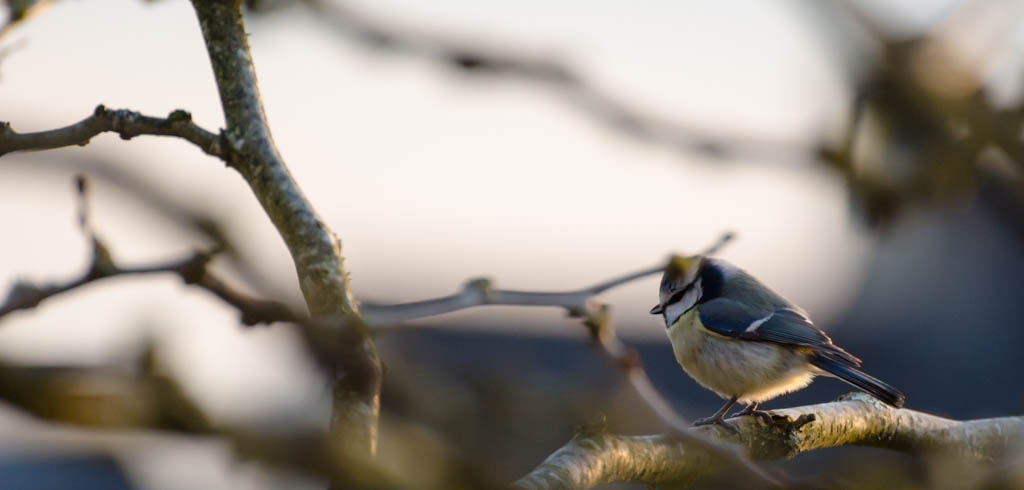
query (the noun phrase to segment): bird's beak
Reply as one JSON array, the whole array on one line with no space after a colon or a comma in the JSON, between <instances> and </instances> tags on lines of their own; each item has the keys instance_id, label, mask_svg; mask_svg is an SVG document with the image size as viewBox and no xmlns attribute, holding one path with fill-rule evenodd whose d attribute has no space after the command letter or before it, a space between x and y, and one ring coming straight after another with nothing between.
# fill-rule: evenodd
<instances>
[{"instance_id":1,"label":"bird's beak","mask_svg":"<svg viewBox=\"0 0 1024 490\"><path fill-rule=\"evenodd\" d=\"M664 308L662 304L657 304L651 309L649 313L653 315L657 314L661 314L664 312Z\"/></svg>"}]
</instances>

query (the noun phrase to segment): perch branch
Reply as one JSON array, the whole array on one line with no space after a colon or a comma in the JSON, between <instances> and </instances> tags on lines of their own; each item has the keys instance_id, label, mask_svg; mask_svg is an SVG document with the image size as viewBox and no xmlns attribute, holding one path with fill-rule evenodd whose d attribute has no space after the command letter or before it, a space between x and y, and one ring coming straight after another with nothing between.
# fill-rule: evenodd
<instances>
[{"instance_id":1,"label":"perch branch","mask_svg":"<svg viewBox=\"0 0 1024 490\"><path fill-rule=\"evenodd\" d=\"M723 439L745 446L753 458L762 460L785 459L813 450L848 445L871 446L918 454L938 452L951 453L974 462L990 462L1019 447L1024 441L1024 417L1007 417L966 421L956 421L906 409L893 409L862 393L851 393L835 402L773 411L774 419L771 425L754 417L737 417L730 420L740 431L734 436L718 427L706 426L690 428L690 432ZM513 486L524 489L583 489L610 482L637 482L651 484L690 482L697 477L719 471L722 467L699 449L664 435L618 436L600 429L582 431Z\"/></svg>"},{"instance_id":2,"label":"perch branch","mask_svg":"<svg viewBox=\"0 0 1024 490\"><path fill-rule=\"evenodd\" d=\"M233 164L247 182L286 244L293 259L301 288L310 312L317 319L336 317L345 318L342 339L346 368L335 375L331 438L342 452L373 455L376 450L382 367L369 333L358 314L358 308L352 294L339 240L318 215L289 172L271 136L263 108L241 10L241 2L236 0L191 0L197 15L217 85L227 126L223 136L236 154Z\"/></svg>"},{"instance_id":3,"label":"perch branch","mask_svg":"<svg viewBox=\"0 0 1024 490\"><path fill-rule=\"evenodd\" d=\"M220 136L212 133L193 123L190 114L183 110L175 110L165 118L146 116L134 111L126 110L111 110L102 105L98 105L92 115L76 123L59 129L30 133L16 133L7 122L0 122L0 156L16 151L51 149L75 145L82 146L87 145L91 138L105 132L114 132L119 134L122 139L128 140L140 135L173 136L184 139L196 145L207 154L229 161L228 148L223 145Z\"/></svg>"}]
</instances>

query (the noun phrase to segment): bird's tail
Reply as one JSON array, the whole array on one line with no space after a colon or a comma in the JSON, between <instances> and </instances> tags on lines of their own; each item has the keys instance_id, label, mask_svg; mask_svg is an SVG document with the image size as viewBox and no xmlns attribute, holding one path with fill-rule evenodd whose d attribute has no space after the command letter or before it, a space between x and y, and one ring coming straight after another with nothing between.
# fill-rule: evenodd
<instances>
[{"instance_id":1,"label":"bird's tail","mask_svg":"<svg viewBox=\"0 0 1024 490\"><path fill-rule=\"evenodd\" d=\"M867 393L887 404L897 408L903 407L906 397L902 392L880 380L869 375L839 360L823 356L816 356L811 360L811 364L833 375Z\"/></svg>"}]
</instances>

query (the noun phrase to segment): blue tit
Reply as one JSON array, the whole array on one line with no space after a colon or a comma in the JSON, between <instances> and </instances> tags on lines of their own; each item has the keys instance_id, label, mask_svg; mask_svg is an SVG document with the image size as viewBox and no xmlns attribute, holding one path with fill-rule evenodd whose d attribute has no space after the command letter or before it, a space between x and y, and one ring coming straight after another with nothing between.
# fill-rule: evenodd
<instances>
[{"instance_id":1,"label":"blue tit","mask_svg":"<svg viewBox=\"0 0 1024 490\"><path fill-rule=\"evenodd\" d=\"M894 407L901 407L906 399L903 393L882 381L860 371L862 361L834 344L830 338L812 323L805 311L773 291L746 272L723 260L698 255L674 258L662 278L658 303L649 313L663 315L667 331L676 359L686 373L701 385L729 401L714 415L696 421L694 425L717 424L735 432L734 428L723 419L737 401L748 405L735 416L749 415L771 417L768 413L756 409L759 403L805 387L818 375L836 377Z\"/></svg>"}]
</instances>

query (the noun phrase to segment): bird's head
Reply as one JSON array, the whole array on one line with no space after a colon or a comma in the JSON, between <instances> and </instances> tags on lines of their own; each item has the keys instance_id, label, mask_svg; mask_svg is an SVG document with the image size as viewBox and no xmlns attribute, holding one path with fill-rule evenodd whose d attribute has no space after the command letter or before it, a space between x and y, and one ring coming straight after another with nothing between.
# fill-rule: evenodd
<instances>
[{"instance_id":1,"label":"bird's head","mask_svg":"<svg viewBox=\"0 0 1024 490\"><path fill-rule=\"evenodd\" d=\"M650 314L661 314L665 316L666 326L670 326L684 313L696 305L702 294L700 271L705 259L701 254L687 257L675 256L670 260L663 275L660 287L659 303L650 310Z\"/></svg>"}]
</instances>

